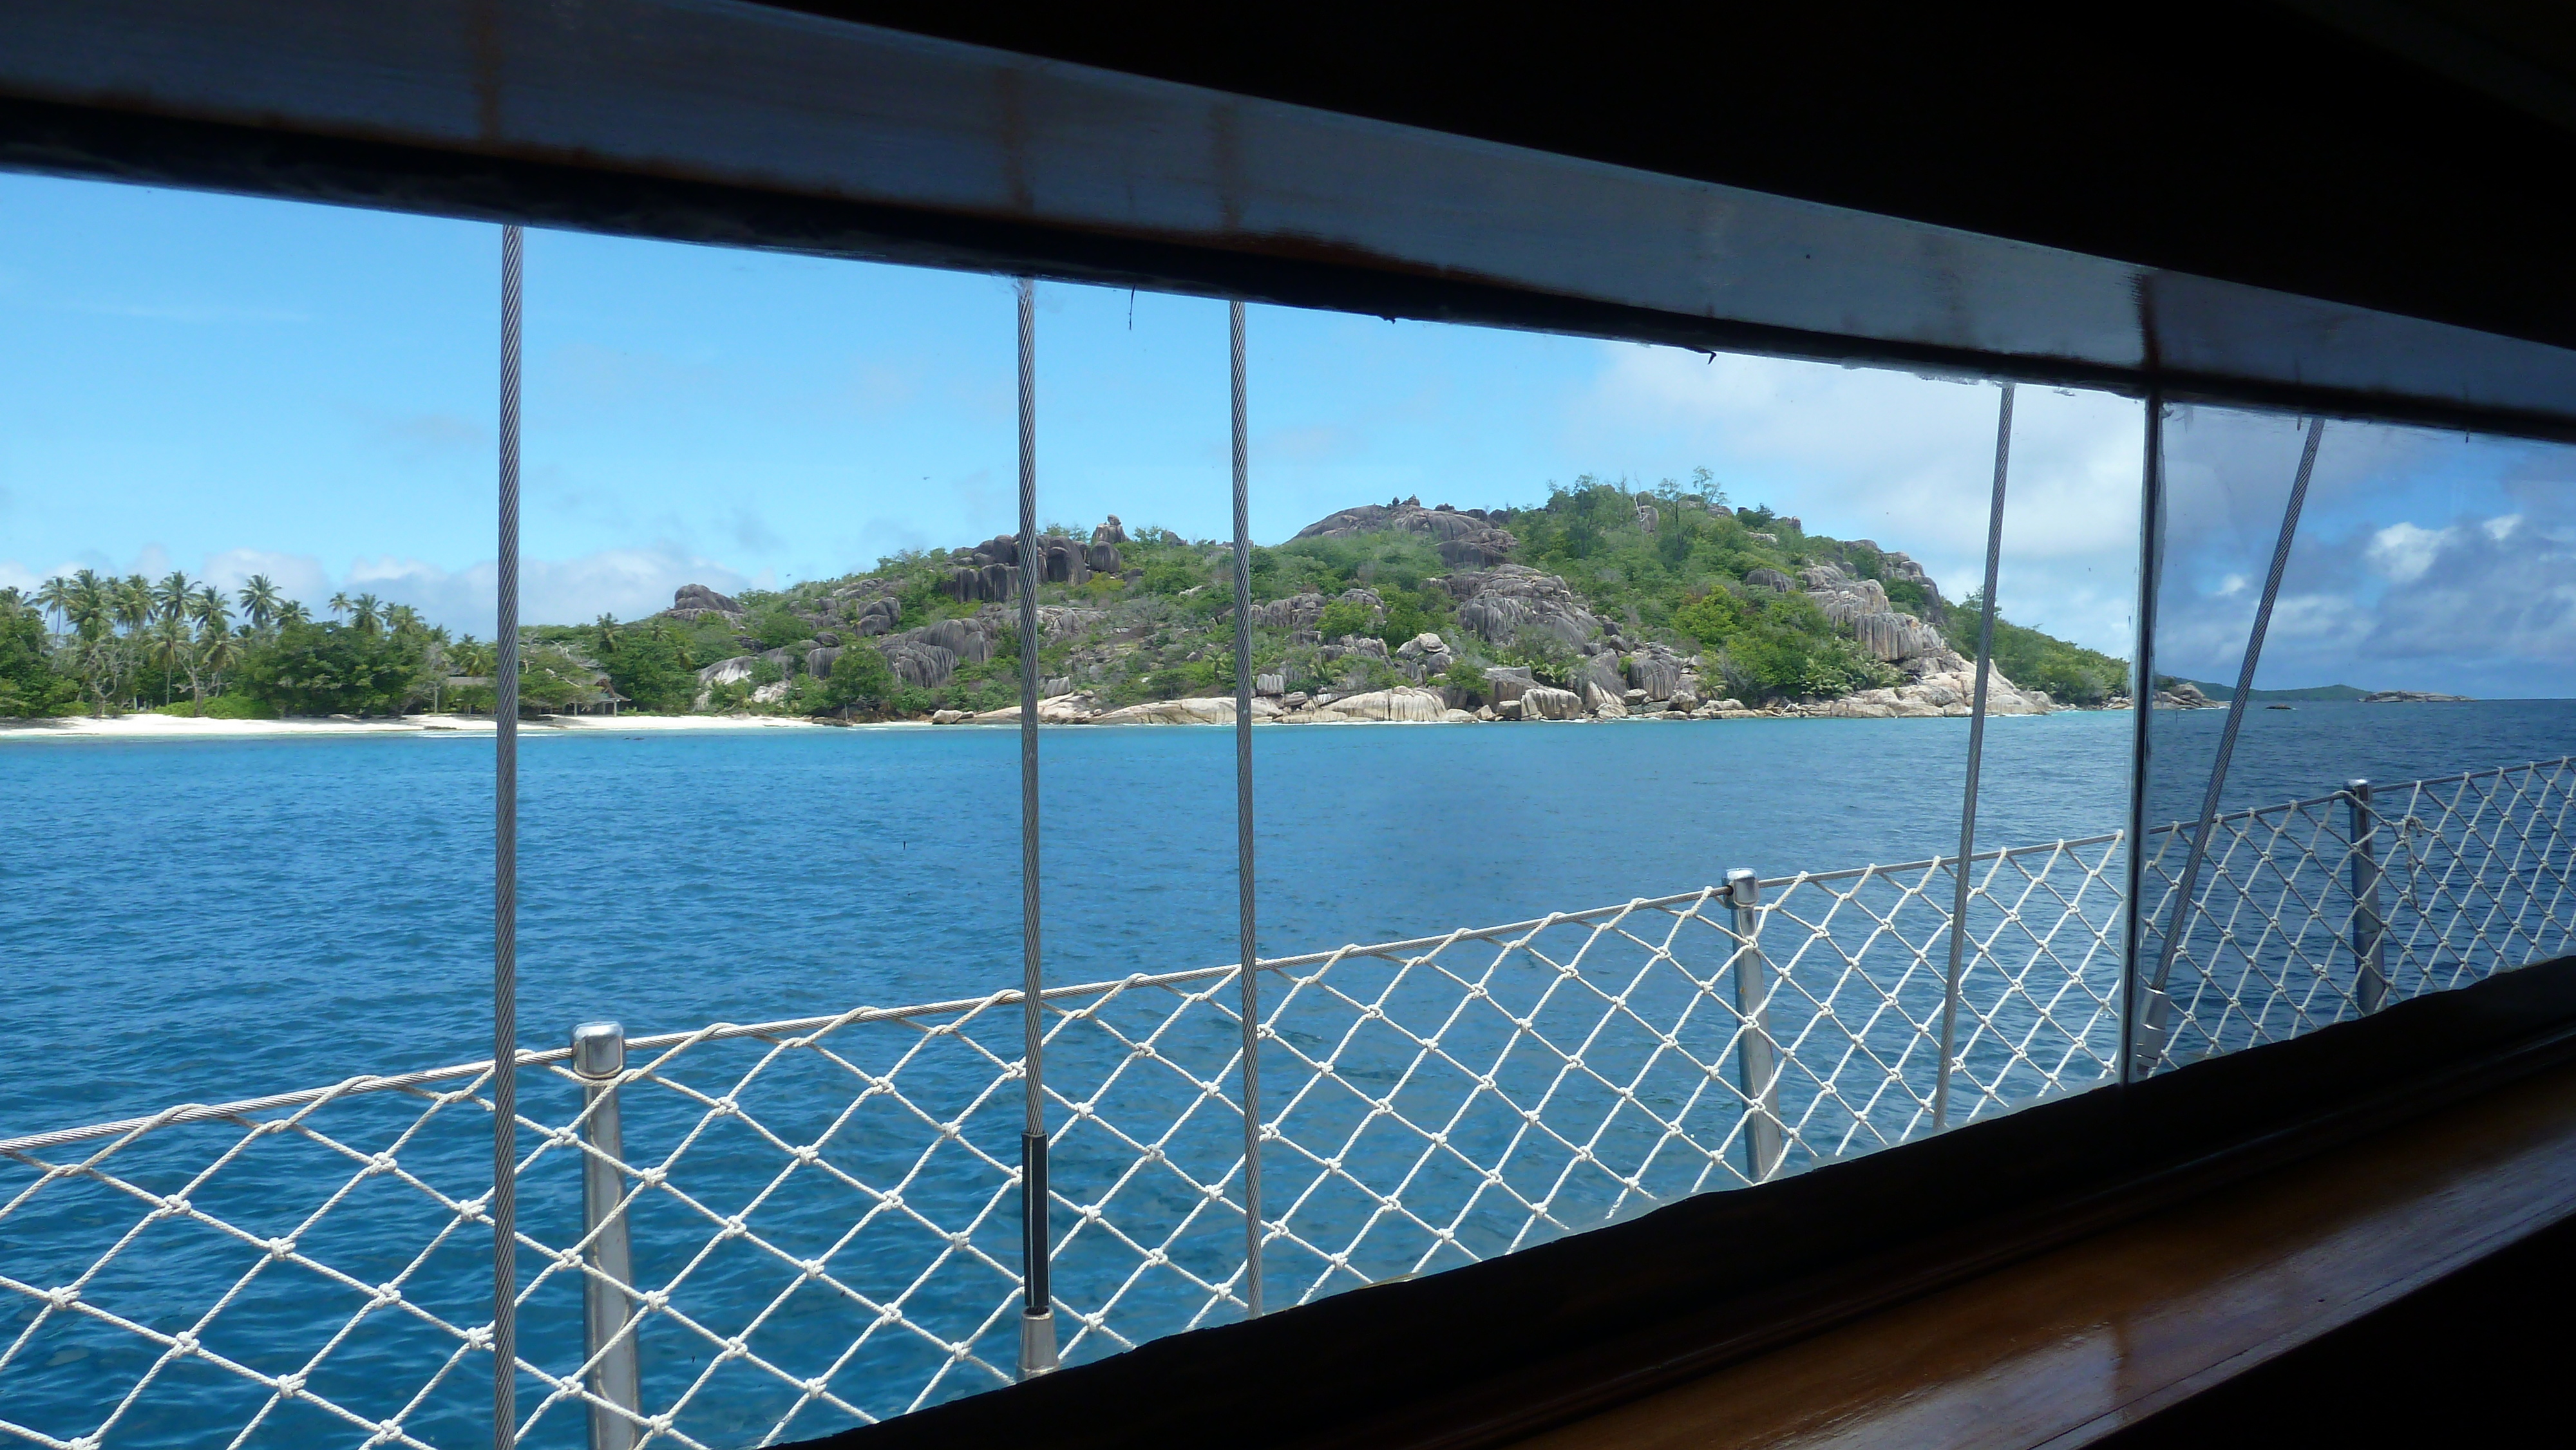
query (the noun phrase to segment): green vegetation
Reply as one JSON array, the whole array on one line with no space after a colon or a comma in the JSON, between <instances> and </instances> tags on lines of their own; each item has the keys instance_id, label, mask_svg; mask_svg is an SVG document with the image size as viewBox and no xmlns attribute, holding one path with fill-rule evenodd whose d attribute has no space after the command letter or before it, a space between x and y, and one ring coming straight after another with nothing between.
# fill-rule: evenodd
<instances>
[{"instance_id":1,"label":"green vegetation","mask_svg":"<svg viewBox=\"0 0 2576 1450\"><path fill-rule=\"evenodd\" d=\"M280 627L275 638L247 653L236 682L240 693L285 715L386 715L402 713L423 673L423 642L417 635L336 622L318 624L301 621Z\"/></svg>"},{"instance_id":2,"label":"green vegetation","mask_svg":"<svg viewBox=\"0 0 2576 1450\"><path fill-rule=\"evenodd\" d=\"M1999 613L1993 639L1995 666L2023 689L2043 689L2060 702L2097 706L2113 696L2129 693L2129 662L2005 621ZM1954 648L1967 658L1975 657L1981 598L1973 591L1951 614L1945 633Z\"/></svg>"},{"instance_id":3,"label":"green vegetation","mask_svg":"<svg viewBox=\"0 0 2576 1450\"><path fill-rule=\"evenodd\" d=\"M1392 528L1340 538L1306 538L1252 551L1253 667L1294 691L1343 693L1420 682L1483 703L1488 667L1522 666L1539 682L1576 689L1647 654L1699 670L1705 697L1761 702L1835 697L1904 681L1791 582L1820 564L1884 588L1890 607L1932 624L1962 654L1974 653L1975 606L1952 607L1914 569L1871 544L1811 534L1765 507L1735 508L1706 471L1640 491L1585 475L1534 507L1490 516L1512 538L1509 559L1564 581L1532 580L1535 622L1497 643L1461 627L1451 575L1432 536ZM32 597L0 593L0 714L151 709L217 718L493 709L497 647L427 625L410 608L335 594L323 619L258 577L230 597L177 573L157 582L83 572L50 580ZM740 611L523 629L520 698L530 710L751 711L875 718L999 710L1019 701L1017 608L951 596L968 551L898 552L864 572L739 596ZM1046 622L1037 668L1052 690L1083 690L1101 707L1233 690L1232 561L1227 546L1146 526L1117 543L1118 569L1039 591ZM2126 690L2125 662L1999 619L1996 662L2017 685L2093 705ZM806 674L811 650L838 647L824 679ZM951 666L924 638L970 641ZM898 639L861 615L896 607ZM1604 627L1577 648L1585 610ZM1083 540L1091 531L1054 524L1048 535ZM1427 658L1412 642L1428 633L1443 641ZM2350 698L2306 692L2260 692L2268 698ZM724 684L701 674L732 660ZM925 638L922 627L964 621Z\"/></svg>"},{"instance_id":4,"label":"green vegetation","mask_svg":"<svg viewBox=\"0 0 2576 1450\"><path fill-rule=\"evenodd\" d=\"M18 589L0 590L0 718L53 715L76 705L80 691L77 679L58 669L39 611Z\"/></svg>"},{"instance_id":5,"label":"green vegetation","mask_svg":"<svg viewBox=\"0 0 2576 1450\"><path fill-rule=\"evenodd\" d=\"M387 604L370 594L333 595L324 621L261 575L231 595L175 572L157 581L82 571L48 580L31 600L11 592L0 603L0 715L152 711L203 718L242 719L298 715L393 715L419 709L491 708L494 646L430 625L410 606ZM577 650L529 630L522 663L522 697L534 708L585 706L607 700L606 676ZM638 654L639 668L655 657L649 647ZM48 613L58 628L43 629Z\"/></svg>"},{"instance_id":6,"label":"green vegetation","mask_svg":"<svg viewBox=\"0 0 2576 1450\"><path fill-rule=\"evenodd\" d=\"M831 708L882 712L894 701L898 686L897 677L878 648L863 639L848 646L834 662L822 691L824 703Z\"/></svg>"},{"instance_id":7,"label":"green vegetation","mask_svg":"<svg viewBox=\"0 0 2576 1450\"><path fill-rule=\"evenodd\" d=\"M1642 493L1583 475L1570 487L1555 487L1540 508L1513 511L1505 525L1520 542L1513 559L1562 576L1591 609L1629 634L1701 651L1710 686L1749 701L1835 696L1899 682L1898 671L1871 656L1801 595L1745 585L1748 573L1767 568L1789 576L1811 564L1834 564L1859 579L1881 579L1895 607L1924 615L1937 614L1938 600L1917 583L1884 581L1880 551L1806 534L1765 507L1737 510L1704 468L1686 486L1669 479ZM1646 528L1639 505L1654 509L1654 528Z\"/></svg>"}]
</instances>

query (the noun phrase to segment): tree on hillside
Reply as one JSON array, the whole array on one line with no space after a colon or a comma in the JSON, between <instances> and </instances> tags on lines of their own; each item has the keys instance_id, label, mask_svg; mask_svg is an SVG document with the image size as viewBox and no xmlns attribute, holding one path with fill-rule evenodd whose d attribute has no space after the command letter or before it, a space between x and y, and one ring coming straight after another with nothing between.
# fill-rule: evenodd
<instances>
[{"instance_id":1,"label":"tree on hillside","mask_svg":"<svg viewBox=\"0 0 2576 1450\"><path fill-rule=\"evenodd\" d=\"M824 698L832 708L882 710L896 693L896 676L881 651L872 642L861 640L847 646L834 662L829 677L824 683Z\"/></svg>"},{"instance_id":2,"label":"tree on hillside","mask_svg":"<svg viewBox=\"0 0 2576 1450\"><path fill-rule=\"evenodd\" d=\"M2093 706L2129 690L2129 662L2007 621L1999 616L1994 624L1994 665L2020 688L2045 690L2058 701ZM1972 591L1951 614L1945 633L1958 653L1973 659L1982 607L1982 591Z\"/></svg>"}]
</instances>

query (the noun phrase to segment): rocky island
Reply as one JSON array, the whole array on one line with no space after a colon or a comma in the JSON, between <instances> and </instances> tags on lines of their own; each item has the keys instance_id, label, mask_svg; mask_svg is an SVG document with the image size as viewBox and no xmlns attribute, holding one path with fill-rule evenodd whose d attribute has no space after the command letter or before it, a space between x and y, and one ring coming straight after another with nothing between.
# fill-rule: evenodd
<instances>
[{"instance_id":1,"label":"rocky island","mask_svg":"<svg viewBox=\"0 0 2576 1450\"><path fill-rule=\"evenodd\" d=\"M1974 602L1953 603L1910 556L1868 540L1833 540L1762 508L1733 508L1709 486L1641 492L1584 478L1532 509L1461 508L1406 498L1340 510L1253 556L1254 711L1278 723L1963 716L1973 694ZM1005 534L968 547L890 557L868 572L737 599L691 584L654 620L565 632L565 647L586 646L619 699L649 708L967 723L1018 719L1018 540ZM1088 530L1052 528L1039 539L1041 720L1050 723L1231 723L1234 713L1231 549L1109 517ZM1995 715L2125 706L2126 663L1999 620L1988 707Z\"/></svg>"},{"instance_id":2,"label":"rocky island","mask_svg":"<svg viewBox=\"0 0 2576 1450\"><path fill-rule=\"evenodd\" d=\"M1978 599L1950 600L1916 560L1868 539L1834 539L1764 507L1734 507L1704 474L1644 491L1582 477L1533 508L1425 507L1417 496L1341 509L1251 556L1252 708L1272 723L1497 722L1964 716L1971 710ZM1019 540L1002 534L969 546L891 555L865 571L737 597L692 582L649 619L522 627L518 689L523 712L544 717L656 714L656 729L895 720L947 724L1017 720L1021 672ZM140 715L229 730L411 719L433 730L495 709L497 648L368 594L332 596L326 619L256 575L232 597L187 576L112 578L84 568L29 593L0 588L0 718L39 721L82 715L98 726ZM1227 545L1111 517L1083 527L1049 526L1036 542L1040 718L1051 723L1230 723L1236 710L1232 554ZM2001 716L2127 706L2128 662L1997 617L1988 708ZM2251 700L2430 704L2460 697L2339 685L2249 692ZM2218 709L2234 687L2158 675L2157 708Z\"/></svg>"}]
</instances>

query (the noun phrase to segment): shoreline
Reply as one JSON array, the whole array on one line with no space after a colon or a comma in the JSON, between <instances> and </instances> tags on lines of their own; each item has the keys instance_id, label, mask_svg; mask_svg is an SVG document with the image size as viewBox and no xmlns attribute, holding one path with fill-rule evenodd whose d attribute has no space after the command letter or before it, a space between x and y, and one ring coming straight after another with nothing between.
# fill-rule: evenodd
<instances>
[{"instance_id":1,"label":"shoreline","mask_svg":"<svg viewBox=\"0 0 2576 1450\"><path fill-rule=\"evenodd\" d=\"M371 737L492 737L496 727L491 717L428 715L362 719L299 717L240 720L206 720L139 712L102 719L90 716L0 720L0 741L121 741L148 742ZM576 734L725 733L778 730L1018 728L1016 719L935 722L926 719L849 722L815 720L807 717L626 715L620 716L556 716L522 720L521 738ZM1257 725L1592 724L1678 722L1683 718L1656 714L1618 718L1578 717L1564 720L1502 721L1443 719L1293 719L1260 715ZM1233 728L1230 709L1226 718L1202 720L1139 719L1119 721L1040 719L1049 728L1108 726L1167 728L1194 724ZM1785 720L1845 718L1907 718L1742 711L1702 719Z\"/></svg>"},{"instance_id":2,"label":"shoreline","mask_svg":"<svg viewBox=\"0 0 2576 1450\"><path fill-rule=\"evenodd\" d=\"M489 716L417 714L391 718L302 717L242 720L208 720L144 712L101 718L87 716L0 720L0 741L141 741L380 737L490 737L496 724ZM522 719L522 737L577 734L734 733L776 730L1017 728L1016 706L983 717L845 722L804 717L739 715L563 715ZM1897 713L1834 708L1841 701L1779 708L1680 715L1653 713L1522 721L1459 718L1466 711L1413 719L1325 718L1256 714L1257 725L1605 724L1700 721L1966 718L1966 709ZM1050 728L1232 726L1231 697L1185 703L1225 707L1185 718L1143 716L1120 720L1055 716L1042 705L1041 724ZM2126 704L2105 707L2055 706L2047 714L2127 713ZM1990 719L2013 718L1997 712Z\"/></svg>"},{"instance_id":3,"label":"shoreline","mask_svg":"<svg viewBox=\"0 0 2576 1450\"><path fill-rule=\"evenodd\" d=\"M421 736L491 737L497 724L490 716L422 715L370 719L305 717L238 720L205 719L141 712L103 718L84 716L0 721L0 740L125 740L142 741ZM833 728L802 717L625 715L621 716L552 716L521 720L521 736L586 733L706 732L785 729L814 730Z\"/></svg>"}]
</instances>

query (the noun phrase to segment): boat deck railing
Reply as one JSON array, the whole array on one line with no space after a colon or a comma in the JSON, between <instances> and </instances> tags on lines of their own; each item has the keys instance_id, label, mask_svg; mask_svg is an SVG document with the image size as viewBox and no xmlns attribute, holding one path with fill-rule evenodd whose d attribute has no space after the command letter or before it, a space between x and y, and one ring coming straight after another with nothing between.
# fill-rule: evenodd
<instances>
[{"instance_id":1,"label":"boat deck railing","mask_svg":"<svg viewBox=\"0 0 2576 1450\"><path fill-rule=\"evenodd\" d=\"M1476 1261L1707 1191L1756 1183L2120 1078L2128 858L2118 832L1956 857L1757 879L1496 926L1260 961L1261 1198L1246 1207L1238 965L1136 975L1042 992L1054 1307L1069 1362L1247 1313L1246 1213L1259 1220L1264 1299L1273 1306ZM520 1444L734 1446L803 1438L1004 1383L1019 1376L1022 994L1009 990L969 999L628 1038L608 1024L517 1062ZM489 1439L491 1062L487 1060L4 1140L0 1149L0 1427L48 1448L165 1443L451 1445ZM2283 1038L2576 949L2576 758L2322 795L2216 817L2188 914L2174 911L2193 828L2152 830L2139 869L2142 996L2132 1073ZM1970 879L1952 970L1956 871Z\"/></svg>"}]
</instances>

